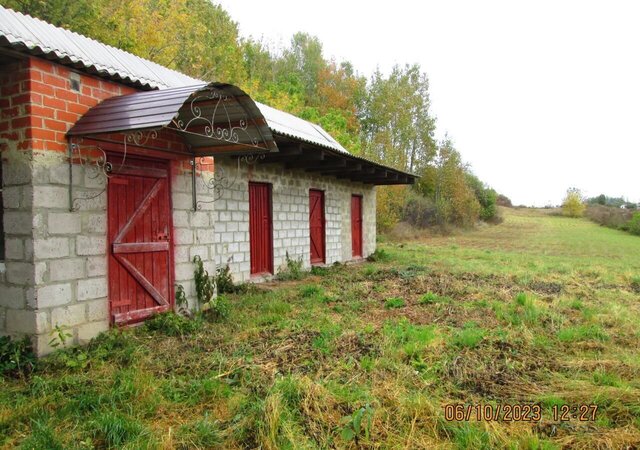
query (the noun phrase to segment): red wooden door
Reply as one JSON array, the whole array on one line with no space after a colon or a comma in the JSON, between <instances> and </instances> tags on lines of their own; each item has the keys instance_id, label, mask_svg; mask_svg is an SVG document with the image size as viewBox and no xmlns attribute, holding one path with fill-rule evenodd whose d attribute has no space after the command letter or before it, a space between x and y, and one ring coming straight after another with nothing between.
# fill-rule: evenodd
<instances>
[{"instance_id":1,"label":"red wooden door","mask_svg":"<svg viewBox=\"0 0 640 450\"><path fill-rule=\"evenodd\" d=\"M111 321L116 324L124 324L138 322L155 313L168 310L173 303L172 283L173 279L172 230L168 164L161 162L128 159L127 167L119 170L117 175L110 177L108 185L109 290L109 298Z\"/></svg>"},{"instance_id":2,"label":"red wooden door","mask_svg":"<svg viewBox=\"0 0 640 450\"><path fill-rule=\"evenodd\" d=\"M309 190L310 242L310 259L312 264L325 263L325 223L324 200L324 192L319 190Z\"/></svg>"},{"instance_id":3,"label":"red wooden door","mask_svg":"<svg viewBox=\"0 0 640 450\"><path fill-rule=\"evenodd\" d=\"M263 183L249 183L249 192L250 258L250 266L251 274L264 274L273 272L273 258L271 198L271 185Z\"/></svg>"},{"instance_id":4,"label":"red wooden door","mask_svg":"<svg viewBox=\"0 0 640 450\"><path fill-rule=\"evenodd\" d=\"M352 195L351 204L351 224L352 246L352 257L362 257L363 252L362 249L362 197L358 195Z\"/></svg>"}]
</instances>

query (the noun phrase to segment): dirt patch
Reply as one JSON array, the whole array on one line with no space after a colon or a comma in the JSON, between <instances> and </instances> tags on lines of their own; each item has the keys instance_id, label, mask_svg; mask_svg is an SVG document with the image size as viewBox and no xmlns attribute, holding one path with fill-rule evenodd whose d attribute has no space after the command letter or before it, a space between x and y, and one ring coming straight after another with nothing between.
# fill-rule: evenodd
<instances>
[{"instance_id":1,"label":"dirt patch","mask_svg":"<svg viewBox=\"0 0 640 450\"><path fill-rule=\"evenodd\" d=\"M529 288L533 291L539 294L546 295L556 295L560 294L563 290L563 285L559 283L552 282L538 281L534 281L529 284Z\"/></svg>"}]
</instances>

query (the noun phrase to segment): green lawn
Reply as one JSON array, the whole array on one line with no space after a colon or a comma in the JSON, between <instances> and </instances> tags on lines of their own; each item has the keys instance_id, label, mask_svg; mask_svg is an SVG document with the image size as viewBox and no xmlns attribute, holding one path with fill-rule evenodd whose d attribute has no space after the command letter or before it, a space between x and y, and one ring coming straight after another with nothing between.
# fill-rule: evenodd
<instances>
[{"instance_id":1,"label":"green lawn","mask_svg":"<svg viewBox=\"0 0 640 450\"><path fill-rule=\"evenodd\" d=\"M230 296L231 314L225 321L202 320L188 323L170 317L155 321L152 326L108 334L85 350L62 353L43 361L29 378L0 380L0 446L32 448L446 448L637 448L640 438L640 238L594 225L587 221L548 216L536 211L507 210L505 223L462 234L403 243L381 242L378 261L319 270L301 280L257 286L246 293ZM525 421L446 421L445 404L479 405L534 404L542 409L541 421ZM552 407L597 404L595 421L553 420Z\"/></svg>"}]
</instances>

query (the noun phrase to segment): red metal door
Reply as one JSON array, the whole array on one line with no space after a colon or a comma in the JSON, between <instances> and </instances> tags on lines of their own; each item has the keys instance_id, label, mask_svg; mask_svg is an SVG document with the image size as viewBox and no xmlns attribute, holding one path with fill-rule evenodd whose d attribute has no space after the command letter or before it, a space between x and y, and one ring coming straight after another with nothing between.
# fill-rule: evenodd
<instances>
[{"instance_id":1,"label":"red metal door","mask_svg":"<svg viewBox=\"0 0 640 450\"><path fill-rule=\"evenodd\" d=\"M312 264L325 263L325 223L324 200L324 192L319 190L309 190L310 234L310 259Z\"/></svg>"},{"instance_id":2,"label":"red metal door","mask_svg":"<svg viewBox=\"0 0 640 450\"><path fill-rule=\"evenodd\" d=\"M363 252L362 249L362 197L358 195L352 195L351 204L351 224L352 246L352 257L362 257Z\"/></svg>"},{"instance_id":3,"label":"red metal door","mask_svg":"<svg viewBox=\"0 0 640 450\"><path fill-rule=\"evenodd\" d=\"M172 230L168 164L161 162L128 159L127 167L119 170L117 175L110 177L108 185L108 224L109 254L109 302L112 323L123 324L138 322L156 313L168 310L173 303L173 293L171 288L173 279Z\"/></svg>"},{"instance_id":4,"label":"red metal door","mask_svg":"<svg viewBox=\"0 0 640 450\"><path fill-rule=\"evenodd\" d=\"M273 273L273 257L271 201L271 185L263 183L249 183L249 192L250 258L251 274L260 274Z\"/></svg>"}]
</instances>

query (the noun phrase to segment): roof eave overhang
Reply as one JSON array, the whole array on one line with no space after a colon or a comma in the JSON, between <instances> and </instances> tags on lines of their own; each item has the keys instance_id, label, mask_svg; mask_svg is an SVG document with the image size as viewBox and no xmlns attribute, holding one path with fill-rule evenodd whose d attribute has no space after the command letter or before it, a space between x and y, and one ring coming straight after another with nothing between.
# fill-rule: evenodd
<instances>
[{"instance_id":1,"label":"roof eave overhang","mask_svg":"<svg viewBox=\"0 0 640 450\"><path fill-rule=\"evenodd\" d=\"M278 143L279 151L258 160L259 164L280 164L289 169L297 169L324 176L372 185L401 185L414 184L419 177L414 174L399 170L346 152L296 139L291 136L273 133Z\"/></svg>"}]
</instances>

